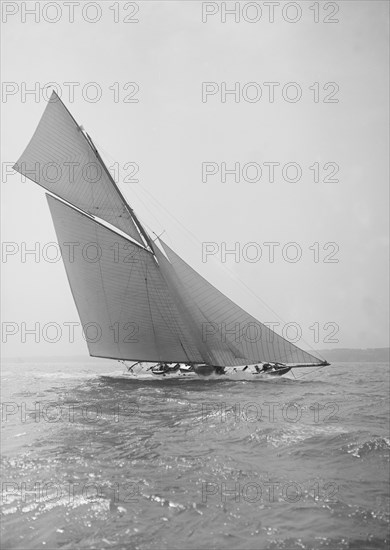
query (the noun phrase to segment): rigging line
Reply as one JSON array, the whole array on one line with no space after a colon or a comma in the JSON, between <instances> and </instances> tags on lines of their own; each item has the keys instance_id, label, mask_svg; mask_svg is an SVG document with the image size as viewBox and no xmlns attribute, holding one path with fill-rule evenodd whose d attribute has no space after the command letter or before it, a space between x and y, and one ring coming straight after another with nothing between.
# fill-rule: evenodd
<instances>
[{"instance_id":1,"label":"rigging line","mask_svg":"<svg viewBox=\"0 0 390 550\"><path fill-rule=\"evenodd\" d=\"M239 283L267 308L276 316L278 320L285 324L287 324L285 320L280 317L265 301L261 298L241 279L231 270L226 266L222 264L218 263L216 263L214 259L214 265L216 265L220 268L222 267L229 275L234 281ZM138 182L140 189L144 192L149 195L149 197L187 232L197 244L201 244L197 237L186 227L171 213L146 189ZM301 337L302 343L309 347L311 351L320 356L320 358L324 360L323 356L312 347L305 339ZM147 209L153 217L158 217L152 213L150 209L146 206ZM144 201L140 199L143 204L145 205ZM289 344L293 344L287 340L286 340ZM138 194L136 193L137 197L140 198Z\"/></svg>"},{"instance_id":2,"label":"rigging line","mask_svg":"<svg viewBox=\"0 0 390 550\"><path fill-rule=\"evenodd\" d=\"M296 377L294 373L293 368L291 371L295 379L296 379Z\"/></svg>"},{"instance_id":3,"label":"rigging line","mask_svg":"<svg viewBox=\"0 0 390 550\"><path fill-rule=\"evenodd\" d=\"M150 213L151 217L155 219L161 227L162 231L165 232L165 229L163 229L163 225L159 219L158 215L154 214L150 208L149 208L148 204L133 187L132 192L143 205L148 212ZM156 234L154 230L144 221L142 221L142 224L146 226L148 230L155 234ZM153 199L153 196L150 197Z\"/></svg>"},{"instance_id":4,"label":"rigging line","mask_svg":"<svg viewBox=\"0 0 390 550\"><path fill-rule=\"evenodd\" d=\"M154 242L160 239L160 238L165 232L165 231L164 229L160 235L157 235L154 231L150 230L154 233L155 236L156 234L156 238L152 240L154 241L152 242Z\"/></svg>"}]
</instances>

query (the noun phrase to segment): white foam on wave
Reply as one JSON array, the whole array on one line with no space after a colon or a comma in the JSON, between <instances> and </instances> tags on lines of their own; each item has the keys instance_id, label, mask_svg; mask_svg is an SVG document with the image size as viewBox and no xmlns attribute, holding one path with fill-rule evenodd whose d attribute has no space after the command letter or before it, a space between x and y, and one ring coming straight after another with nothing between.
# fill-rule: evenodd
<instances>
[{"instance_id":1,"label":"white foam on wave","mask_svg":"<svg viewBox=\"0 0 390 550\"><path fill-rule=\"evenodd\" d=\"M184 380L188 381L193 380L206 382L213 381L223 381L255 382L270 383L280 382L284 378L276 376L256 375L239 371L223 375L212 374L209 376L200 376L195 373L173 373L165 376L163 375L156 375L147 372L134 374L124 372L112 371L114 372L101 373L97 376L104 378L109 378L115 380L139 381L146 380L148 381L153 380L166 382L168 380Z\"/></svg>"},{"instance_id":2,"label":"white foam on wave","mask_svg":"<svg viewBox=\"0 0 390 550\"><path fill-rule=\"evenodd\" d=\"M292 425L288 428L277 429L264 434L264 430L258 430L250 435L250 440L253 440L257 442L265 442L276 448L288 446L319 436L331 436L344 433L349 433L341 426L316 426L302 424L298 425Z\"/></svg>"},{"instance_id":3,"label":"white foam on wave","mask_svg":"<svg viewBox=\"0 0 390 550\"><path fill-rule=\"evenodd\" d=\"M383 451L390 451L390 438L384 437L377 437L363 442L355 443L351 443L347 445L347 453L357 458L361 458L366 455L372 452ZM390 455L386 455L387 457Z\"/></svg>"}]
</instances>

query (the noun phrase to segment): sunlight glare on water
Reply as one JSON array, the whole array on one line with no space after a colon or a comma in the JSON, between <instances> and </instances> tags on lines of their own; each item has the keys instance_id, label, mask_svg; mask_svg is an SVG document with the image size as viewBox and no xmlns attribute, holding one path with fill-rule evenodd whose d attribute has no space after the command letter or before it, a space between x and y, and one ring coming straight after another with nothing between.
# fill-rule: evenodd
<instances>
[{"instance_id":1,"label":"sunlight glare on water","mask_svg":"<svg viewBox=\"0 0 390 550\"><path fill-rule=\"evenodd\" d=\"M2 542L4 548L56 548L217 549L385 548L388 538L389 500L388 364L338 363L302 379L285 378L241 381L200 379L138 381L121 377L121 366L100 360L95 363L7 363L3 368L3 505ZM118 375L102 376L116 370Z\"/></svg>"}]
</instances>

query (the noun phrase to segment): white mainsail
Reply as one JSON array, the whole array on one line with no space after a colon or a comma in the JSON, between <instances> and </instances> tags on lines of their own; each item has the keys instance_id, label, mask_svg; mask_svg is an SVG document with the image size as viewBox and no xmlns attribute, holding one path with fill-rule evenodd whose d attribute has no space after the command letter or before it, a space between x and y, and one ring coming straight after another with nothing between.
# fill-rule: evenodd
<instances>
[{"instance_id":1,"label":"white mainsail","mask_svg":"<svg viewBox=\"0 0 390 550\"><path fill-rule=\"evenodd\" d=\"M324 365L323 361L286 340L250 315L202 277L165 243L160 239L162 250L153 242L119 190L89 136L85 135L54 91L35 133L15 168L20 172L58 197L47 196L70 287L85 333L89 351L92 356L146 362L204 363L215 366L237 366L262 362L279 362L287 364ZM94 182L86 176L85 169L88 164L98 168L99 176ZM55 179L50 170L61 168ZM116 228L127 234L129 238L120 235ZM72 178L65 168L72 167Z\"/></svg>"},{"instance_id":2,"label":"white mainsail","mask_svg":"<svg viewBox=\"0 0 390 550\"><path fill-rule=\"evenodd\" d=\"M152 253L126 239L84 214L48 195L48 201L60 247L64 251L63 260L77 309L86 334L90 354L94 356L141 361L203 362L191 335L177 310ZM68 243L76 243L72 248Z\"/></svg>"},{"instance_id":3,"label":"white mainsail","mask_svg":"<svg viewBox=\"0 0 390 550\"><path fill-rule=\"evenodd\" d=\"M34 134L25 150L15 165L14 169L58 196L82 210L106 221L128 234L139 243L143 244L140 234L132 218L130 209L114 182L96 150L55 92L53 92Z\"/></svg>"}]
</instances>

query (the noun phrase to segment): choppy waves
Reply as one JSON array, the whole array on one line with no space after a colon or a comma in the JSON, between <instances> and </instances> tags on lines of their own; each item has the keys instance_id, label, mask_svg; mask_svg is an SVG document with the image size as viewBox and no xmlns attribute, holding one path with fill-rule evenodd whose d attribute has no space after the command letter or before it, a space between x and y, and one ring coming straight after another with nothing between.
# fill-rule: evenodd
<instances>
[{"instance_id":1,"label":"choppy waves","mask_svg":"<svg viewBox=\"0 0 390 550\"><path fill-rule=\"evenodd\" d=\"M8 368L5 387L6 417L3 421L3 497L3 547L8 548L73 548L196 549L208 548L323 549L387 548L390 501L388 479L390 449L387 396L388 370L384 365L370 371L366 366L338 365L322 370L321 378L281 379L266 383L247 381L192 380L133 382L118 378L99 377L93 369L72 365L52 370L50 365L29 365L21 371Z\"/></svg>"}]
</instances>

